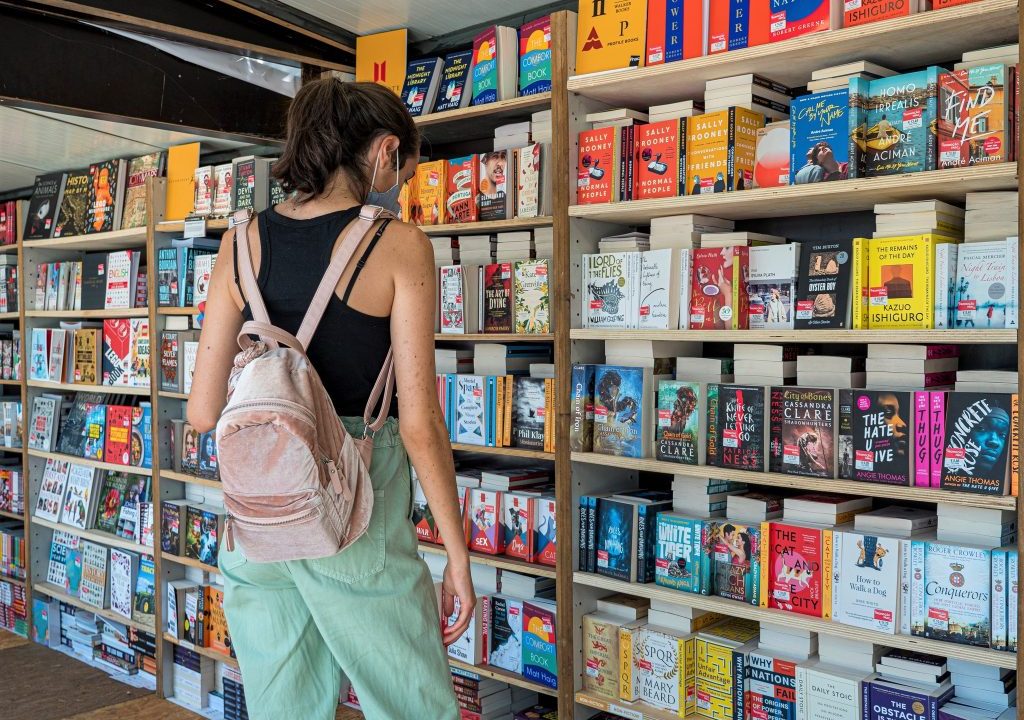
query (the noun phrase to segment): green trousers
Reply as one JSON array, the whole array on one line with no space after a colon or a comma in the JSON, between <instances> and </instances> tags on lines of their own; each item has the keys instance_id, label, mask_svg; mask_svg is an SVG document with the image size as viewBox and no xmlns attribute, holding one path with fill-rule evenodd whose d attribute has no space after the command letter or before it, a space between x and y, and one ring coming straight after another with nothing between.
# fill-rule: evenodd
<instances>
[{"instance_id":1,"label":"green trousers","mask_svg":"<svg viewBox=\"0 0 1024 720\"><path fill-rule=\"evenodd\" d=\"M411 520L411 485L409 461L393 418L376 435L370 472L374 493L374 506L367 533L342 553L325 559L264 563L248 562L236 544L234 551L220 550L219 567L225 582L224 608L242 676L250 720L329 720L335 717L343 672L352 681L367 720L456 720L460 717L442 639L432 580L425 564L417 554L417 540ZM344 418L345 425L353 434L364 432L361 419Z\"/></svg>"}]
</instances>

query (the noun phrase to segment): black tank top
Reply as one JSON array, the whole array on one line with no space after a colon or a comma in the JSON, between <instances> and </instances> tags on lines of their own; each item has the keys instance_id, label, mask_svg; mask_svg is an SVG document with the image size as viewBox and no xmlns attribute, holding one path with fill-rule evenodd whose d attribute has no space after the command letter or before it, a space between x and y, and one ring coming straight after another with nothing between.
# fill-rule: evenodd
<instances>
[{"instance_id":1,"label":"black tank top","mask_svg":"<svg viewBox=\"0 0 1024 720\"><path fill-rule=\"evenodd\" d=\"M272 207L258 214L261 249L261 259L257 282L272 323L292 334L296 333L329 264L335 242L346 226L358 216L359 206L347 210L329 213L312 219L292 219L277 213ZM360 258L344 292L344 299L332 296L308 349L307 353L333 402L337 413L342 416L362 416L370 393L390 347L390 317L376 317L355 310L346 304L362 269L380 237L377 231ZM253 318L247 301L242 311L246 321ZM397 417L397 405L393 396L389 414ZM238 283L236 251L235 278Z\"/></svg>"}]
</instances>

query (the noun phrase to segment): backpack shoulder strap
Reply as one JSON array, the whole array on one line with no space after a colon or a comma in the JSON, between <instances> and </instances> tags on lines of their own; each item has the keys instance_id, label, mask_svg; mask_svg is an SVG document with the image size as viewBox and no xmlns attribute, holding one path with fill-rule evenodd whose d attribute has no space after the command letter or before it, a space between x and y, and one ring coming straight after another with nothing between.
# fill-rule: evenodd
<instances>
[{"instance_id":1,"label":"backpack shoulder strap","mask_svg":"<svg viewBox=\"0 0 1024 720\"><path fill-rule=\"evenodd\" d=\"M234 213L233 220L235 229L235 248L237 256L237 265L243 298L249 305L254 321L270 324L270 319L265 304L261 295L252 262L252 257L249 246L249 235L248 230L250 223L255 216L250 210L241 210Z\"/></svg>"}]
</instances>

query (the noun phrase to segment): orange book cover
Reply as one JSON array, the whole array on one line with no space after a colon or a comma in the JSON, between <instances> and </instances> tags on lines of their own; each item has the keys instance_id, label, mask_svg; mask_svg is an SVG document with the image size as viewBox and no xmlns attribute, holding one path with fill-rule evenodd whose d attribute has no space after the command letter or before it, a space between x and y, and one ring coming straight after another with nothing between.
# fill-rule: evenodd
<instances>
[{"instance_id":1,"label":"orange book cover","mask_svg":"<svg viewBox=\"0 0 1024 720\"><path fill-rule=\"evenodd\" d=\"M399 197L399 200L402 213L402 221L417 225L422 224L422 208L419 197L419 190L417 174L414 174L403 187Z\"/></svg>"},{"instance_id":2,"label":"orange book cover","mask_svg":"<svg viewBox=\"0 0 1024 720\"><path fill-rule=\"evenodd\" d=\"M681 126L685 134L686 119L672 119L636 127L636 159L635 163L636 181L635 199L641 199L678 196L682 194L680 186L681 140Z\"/></svg>"},{"instance_id":3,"label":"orange book cover","mask_svg":"<svg viewBox=\"0 0 1024 720\"><path fill-rule=\"evenodd\" d=\"M194 186L196 169L199 167L200 143L196 142L168 148L167 171L167 184L164 216L165 220L183 220L194 210L195 191Z\"/></svg>"},{"instance_id":4,"label":"orange book cover","mask_svg":"<svg viewBox=\"0 0 1024 720\"><path fill-rule=\"evenodd\" d=\"M646 55L646 24L647 0L580 0L578 7L576 73L581 74L632 67L643 67Z\"/></svg>"},{"instance_id":5,"label":"orange book cover","mask_svg":"<svg viewBox=\"0 0 1024 720\"><path fill-rule=\"evenodd\" d=\"M932 0L932 9L935 10L967 4L978 1L976 0Z\"/></svg>"},{"instance_id":6,"label":"orange book cover","mask_svg":"<svg viewBox=\"0 0 1024 720\"><path fill-rule=\"evenodd\" d=\"M913 13L913 5L918 0L844 0L843 27L852 27L888 19L907 16Z\"/></svg>"},{"instance_id":7,"label":"orange book cover","mask_svg":"<svg viewBox=\"0 0 1024 720\"><path fill-rule=\"evenodd\" d=\"M208 585L203 588L204 594L204 610L205 636L208 641L208 647L212 650L229 655L231 646L227 623L223 607L224 592L222 587L217 585Z\"/></svg>"},{"instance_id":8,"label":"orange book cover","mask_svg":"<svg viewBox=\"0 0 1024 720\"><path fill-rule=\"evenodd\" d=\"M478 218L478 208L475 195L478 184L479 160L477 154L449 159L447 171L447 192L446 205L449 222L458 223L476 222Z\"/></svg>"},{"instance_id":9,"label":"orange book cover","mask_svg":"<svg viewBox=\"0 0 1024 720\"><path fill-rule=\"evenodd\" d=\"M407 57L408 29L400 29L356 37L356 60L355 75L358 82L375 82L389 88L397 95L401 96L407 68Z\"/></svg>"},{"instance_id":10,"label":"orange book cover","mask_svg":"<svg viewBox=\"0 0 1024 720\"><path fill-rule=\"evenodd\" d=\"M577 204L591 204L613 202L617 189L615 170L618 164L617 157L618 128L603 128L596 130L584 131L579 134L578 153Z\"/></svg>"},{"instance_id":11,"label":"orange book cover","mask_svg":"<svg viewBox=\"0 0 1024 720\"><path fill-rule=\"evenodd\" d=\"M758 131L765 126L765 116L742 107L729 108L730 117L729 128L729 157L728 180L730 189L741 190L753 188L753 173L756 161L756 148Z\"/></svg>"},{"instance_id":12,"label":"orange book cover","mask_svg":"<svg viewBox=\"0 0 1024 720\"><path fill-rule=\"evenodd\" d=\"M446 223L447 160L439 160L420 164L417 169L417 177L418 193L422 215L421 225L437 225Z\"/></svg>"},{"instance_id":13,"label":"orange book cover","mask_svg":"<svg viewBox=\"0 0 1024 720\"><path fill-rule=\"evenodd\" d=\"M685 194L695 195L725 192L728 186L726 178L729 164L729 109L713 112L688 118L686 135L685 176Z\"/></svg>"}]
</instances>

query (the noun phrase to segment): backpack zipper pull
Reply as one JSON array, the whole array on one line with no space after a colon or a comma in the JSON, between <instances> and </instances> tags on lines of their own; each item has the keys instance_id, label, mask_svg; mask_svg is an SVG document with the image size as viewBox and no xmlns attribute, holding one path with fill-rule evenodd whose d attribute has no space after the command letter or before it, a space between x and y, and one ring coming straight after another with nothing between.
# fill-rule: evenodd
<instances>
[{"instance_id":1,"label":"backpack zipper pull","mask_svg":"<svg viewBox=\"0 0 1024 720\"><path fill-rule=\"evenodd\" d=\"M233 529L232 517L228 515L226 516L224 529L225 535L225 546L228 551L234 551Z\"/></svg>"},{"instance_id":2,"label":"backpack zipper pull","mask_svg":"<svg viewBox=\"0 0 1024 720\"><path fill-rule=\"evenodd\" d=\"M325 456L322 461L325 466L330 479L330 483L336 494L345 496L346 500L351 501L351 494L348 489L342 482L336 466L334 462Z\"/></svg>"}]
</instances>

